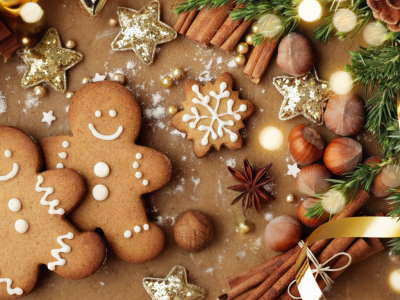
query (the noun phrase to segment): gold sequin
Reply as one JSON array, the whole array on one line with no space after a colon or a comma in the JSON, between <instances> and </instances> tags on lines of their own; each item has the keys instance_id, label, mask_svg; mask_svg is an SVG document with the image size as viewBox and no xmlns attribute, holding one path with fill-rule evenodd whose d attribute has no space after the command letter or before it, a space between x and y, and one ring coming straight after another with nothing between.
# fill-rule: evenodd
<instances>
[{"instance_id":1,"label":"gold sequin","mask_svg":"<svg viewBox=\"0 0 400 300\"><path fill-rule=\"evenodd\" d=\"M112 43L112 49L118 51L133 50L140 59L147 64L151 64L154 58L156 45L168 42L176 38L177 34L173 28L160 21L160 5L158 1L153 1L139 11L128 8L118 8L117 13L118 11L119 22L122 28L121 31Z\"/></svg>"},{"instance_id":2,"label":"gold sequin","mask_svg":"<svg viewBox=\"0 0 400 300\"><path fill-rule=\"evenodd\" d=\"M20 50L19 54L27 66L21 85L24 88L32 87L44 82L46 83L58 92L65 93L67 84L66 75L66 71L82 61L83 55L79 52L70 49L62 48L61 42L57 30L51 27L47 32L43 38L37 46L33 48L28 47Z\"/></svg>"},{"instance_id":3,"label":"gold sequin","mask_svg":"<svg viewBox=\"0 0 400 300\"><path fill-rule=\"evenodd\" d=\"M326 81L319 80L317 73L314 68L314 70L305 75L299 76L281 76L273 78L273 83L280 93L285 97L279 112L279 118L282 120L287 120L302 115L319 126L323 124L323 110L324 102L326 102L333 93L329 85Z\"/></svg>"},{"instance_id":4,"label":"gold sequin","mask_svg":"<svg viewBox=\"0 0 400 300\"><path fill-rule=\"evenodd\" d=\"M153 300L200 300L206 297L206 291L202 288L188 283L186 269L181 266L175 266L170 272L165 279L159 278L143 278L143 284L146 290Z\"/></svg>"}]
</instances>

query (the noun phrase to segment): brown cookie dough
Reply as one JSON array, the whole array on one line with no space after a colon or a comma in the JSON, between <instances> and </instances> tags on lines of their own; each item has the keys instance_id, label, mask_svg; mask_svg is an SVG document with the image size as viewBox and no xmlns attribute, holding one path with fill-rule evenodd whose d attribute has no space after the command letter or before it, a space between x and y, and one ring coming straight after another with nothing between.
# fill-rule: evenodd
<instances>
[{"instance_id":1,"label":"brown cookie dough","mask_svg":"<svg viewBox=\"0 0 400 300\"><path fill-rule=\"evenodd\" d=\"M164 244L164 233L157 224L149 222L141 195L159 189L167 183L171 175L171 165L169 159L161 153L152 149L136 145L135 141L139 133L141 122L141 115L139 106L135 98L129 90L117 83L109 81L104 81L96 83L88 84L74 94L69 109L68 116L73 136L58 136L46 138L41 141L46 167L50 169L67 167L79 171L85 179L87 187L87 191L81 205L71 214L70 218L80 229L90 231L101 228L112 250L121 258L131 263L142 263L152 259L160 253Z\"/></svg>"},{"instance_id":2,"label":"brown cookie dough","mask_svg":"<svg viewBox=\"0 0 400 300\"><path fill-rule=\"evenodd\" d=\"M85 186L82 177L74 171L68 169L47 171L39 174L43 164L39 147L33 139L21 131L15 128L2 126L0 130L0 187L1 191L0 198L0 225L2 229L0 233L1 244L0 251L0 299L11 299L27 295L34 287L38 278L41 264L45 264L51 270L68 279L82 279L96 272L105 259L106 251L105 244L101 236L93 232L82 233L66 220L65 216L78 205L85 192Z\"/></svg>"}]
</instances>

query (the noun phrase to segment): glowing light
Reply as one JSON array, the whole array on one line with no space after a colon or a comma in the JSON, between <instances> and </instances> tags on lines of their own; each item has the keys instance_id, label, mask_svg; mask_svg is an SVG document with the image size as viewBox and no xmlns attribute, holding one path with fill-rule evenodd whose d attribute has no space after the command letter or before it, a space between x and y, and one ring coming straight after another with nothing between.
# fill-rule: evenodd
<instances>
[{"instance_id":1,"label":"glowing light","mask_svg":"<svg viewBox=\"0 0 400 300\"><path fill-rule=\"evenodd\" d=\"M260 132L259 139L261 146L267 150L272 151L276 150L280 148L283 142L283 135L281 131L277 128L273 126L267 126Z\"/></svg>"},{"instance_id":2,"label":"glowing light","mask_svg":"<svg viewBox=\"0 0 400 300\"><path fill-rule=\"evenodd\" d=\"M319 2L315 0L303 0L300 4L298 8L298 11L300 18L307 22L311 22L315 21L319 19L322 13L322 8Z\"/></svg>"},{"instance_id":3,"label":"glowing light","mask_svg":"<svg viewBox=\"0 0 400 300\"><path fill-rule=\"evenodd\" d=\"M400 269L399 269L392 271L390 275L389 276L389 285L394 292L400 294Z\"/></svg>"},{"instance_id":4,"label":"glowing light","mask_svg":"<svg viewBox=\"0 0 400 300\"><path fill-rule=\"evenodd\" d=\"M354 12L348 9L340 9L335 12L335 13L333 17L333 23L336 29L341 32L348 32L352 31L355 27L357 23L357 18Z\"/></svg>"},{"instance_id":5,"label":"glowing light","mask_svg":"<svg viewBox=\"0 0 400 300\"><path fill-rule=\"evenodd\" d=\"M342 71L338 71L334 73L333 73L330 78L330 86L331 88L334 92L335 93L339 95L344 95L350 93L353 87L353 80L349 73Z\"/></svg>"},{"instance_id":6,"label":"glowing light","mask_svg":"<svg viewBox=\"0 0 400 300\"><path fill-rule=\"evenodd\" d=\"M258 22L259 26L259 30L263 35L267 37L272 38L279 34L281 30L282 26L282 23L280 18L275 15L269 14L268 14L261 16Z\"/></svg>"},{"instance_id":7,"label":"glowing light","mask_svg":"<svg viewBox=\"0 0 400 300\"><path fill-rule=\"evenodd\" d=\"M339 191L331 190L326 193L321 203L325 211L333 215L339 213L343 210L346 205L346 199L344 195L340 192Z\"/></svg>"},{"instance_id":8,"label":"glowing light","mask_svg":"<svg viewBox=\"0 0 400 300\"><path fill-rule=\"evenodd\" d=\"M382 44L384 40L384 38L387 32L387 30L385 26L378 22L371 22L364 28L363 33L364 40L370 45L374 46L378 46Z\"/></svg>"}]
</instances>

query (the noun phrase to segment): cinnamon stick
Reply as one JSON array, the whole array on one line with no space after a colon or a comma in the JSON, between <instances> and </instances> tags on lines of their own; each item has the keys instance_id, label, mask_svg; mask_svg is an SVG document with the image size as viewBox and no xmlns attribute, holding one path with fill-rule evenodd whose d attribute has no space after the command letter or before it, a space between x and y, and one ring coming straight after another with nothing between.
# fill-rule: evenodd
<instances>
[{"instance_id":1,"label":"cinnamon stick","mask_svg":"<svg viewBox=\"0 0 400 300\"><path fill-rule=\"evenodd\" d=\"M177 20L173 28L174 28L174 30L178 32L180 31L188 16L190 12L191 11L188 11L179 15Z\"/></svg>"},{"instance_id":2,"label":"cinnamon stick","mask_svg":"<svg viewBox=\"0 0 400 300\"><path fill-rule=\"evenodd\" d=\"M255 83L259 83L262 76L266 70L274 52L278 44L278 40L276 39L272 41L269 39L263 44L259 46L254 47L254 48L244 70L245 76Z\"/></svg>"},{"instance_id":3,"label":"cinnamon stick","mask_svg":"<svg viewBox=\"0 0 400 300\"><path fill-rule=\"evenodd\" d=\"M16 50L21 47L21 45L18 40L17 36L15 34L11 34L6 38L5 39L0 41L0 53L4 58L6 62L11 57L15 50Z\"/></svg>"},{"instance_id":4,"label":"cinnamon stick","mask_svg":"<svg viewBox=\"0 0 400 300\"><path fill-rule=\"evenodd\" d=\"M206 47L209 45L211 40L215 35L218 30L229 16L229 11L234 7L234 1L232 1L227 4L223 6L209 9L205 8L201 10L191 25L189 29L186 34L186 37L191 40L200 44L201 46Z\"/></svg>"},{"instance_id":5,"label":"cinnamon stick","mask_svg":"<svg viewBox=\"0 0 400 300\"><path fill-rule=\"evenodd\" d=\"M189 14L181 28L179 32L180 34L185 35L192 24L194 19L195 19L199 11L197 10L192 10Z\"/></svg>"},{"instance_id":6,"label":"cinnamon stick","mask_svg":"<svg viewBox=\"0 0 400 300\"><path fill-rule=\"evenodd\" d=\"M222 50L228 53L233 50L250 25L251 25L251 21L246 21L248 22L242 22L229 37L222 45L220 48Z\"/></svg>"},{"instance_id":7,"label":"cinnamon stick","mask_svg":"<svg viewBox=\"0 0 400 300\"><path fill-rule=\"evenodd\" d=\"M215 35L212 39L210 43L215 46L220 48L222 44L228 39L238 26L242 23L243 19L238 20L234 21L230 15L228 17ZM243 8L246 6L244 5L236 5L234 10L238 8Z\"/></svg>"},{"instance_id":8,"label":"cinnamon stick","mask_svg":"<svg viewBox=\"0 0 400 300\"><path fill-rule=\"evenodd\" d=\"M283 289L289 285L293 281L295 277L295 269L294 265L297 259L300 249L297 254L292 256L276 270L257 288L245 299L248 300L257 300L261 298L276 282L280 282L279 286L275 286L275 289L279 290ZM342 212L334 216L331 220L333 220L350 217L357 213L358 210L367 202L370 197L368 193L363 190L359 190L355 196L354 200L348 204L346 206ZM318 241L311 245L310 250L315 254L313 255L318 255L330 242L330 240L322 240Z\"/></svg>"}]
</instances>

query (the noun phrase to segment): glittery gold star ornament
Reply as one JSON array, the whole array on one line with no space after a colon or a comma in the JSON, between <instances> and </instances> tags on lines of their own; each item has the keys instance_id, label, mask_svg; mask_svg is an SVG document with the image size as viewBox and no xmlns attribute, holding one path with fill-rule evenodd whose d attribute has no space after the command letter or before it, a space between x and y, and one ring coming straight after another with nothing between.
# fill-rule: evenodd
<instances>
[{"instance_id":1,"label":"glittery gold star ornament","mask_svg":"<svg viewBox=\"0 0 400 300\"><path fill-rule=\"evenodd\" d=\"M206 297L206 291L202 288L188 283L186 269L181 266L175 266L170 272L165 279L157 278L143 278L143 284L146 290L153 300L200 300Z\"/></svg>"},{"instance_id":2,"label":"glittery gold star ornament","mask_svg":"<svg viewBox=\"0 0 400 300\"><path fill-rule=\"evenodd\" d=\"M140 59L147 64L151 64L154 58L156 45L168 42L176 38L177 34L173 28L160 21L160 5L158 1L153 1L139 11L128 8L118 8L117 13L118 11L119 22L122 28L121 31L112 43L112 49L118 51L133 50Z\"/></svg>"},{"instance_id":3,"label":"glittery gold star ornament","mask_svg":"<svg viewBox=\"0 0 400 300\"><path fill-rule=\"evenodd\" d=\"M310 72L301 76L281 76L273 78L273 83L280 93L285 97L279 112L279 118L282 120L287 120L302 115L317 125L323 125L323 114L324 102L326 102L333 93L328 83L319 79L315 69Z\"/></svg>"},{"instance_id":4,"label":"glittery gold star ornament","mask_svg":"<svg viewBox=\"0 0 400 300\"><path fill-rule=\"evenodd\" d=\"M66 75L66 71L82 61L83 55L76 51L68 49L62 47L60 39L57 30L51 27L47 32L41 41L33 48L28 47L20 50L19 54L27 66L21 85L24 88L35 86L43 82L46 83L58 92L65 93L67 84Z\"/></svg>"}]
</instances>

